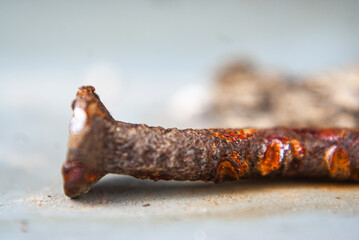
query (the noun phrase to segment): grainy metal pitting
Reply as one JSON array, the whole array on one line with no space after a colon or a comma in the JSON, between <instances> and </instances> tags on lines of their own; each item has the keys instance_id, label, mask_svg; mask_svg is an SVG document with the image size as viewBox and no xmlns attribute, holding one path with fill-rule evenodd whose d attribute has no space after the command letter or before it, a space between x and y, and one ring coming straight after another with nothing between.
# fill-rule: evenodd
<instances>
[{"instance_id":1,"label":"grainy metal pitting","mask_svg":"<svg viewBox=\"0 0 359 240\"><path fill-rule=\"evenodd\" d=\"M287 177L296 177L359 181L359 129L283 128L261 129L188 129L180 130L175 128L167 129L160 127L150 127L144 124L132 124L114 120L100 100L92 86L83 86L79 90L72 106L74 114L70 124L70 133L67 157L62 169L65 194L70 197L76 197L85 193L100 179L105 175L111 173L130 175L142 179L192 181L198 180L220 182L245 178L267 177L272 178Z\"/></svg>"}]
</instances>

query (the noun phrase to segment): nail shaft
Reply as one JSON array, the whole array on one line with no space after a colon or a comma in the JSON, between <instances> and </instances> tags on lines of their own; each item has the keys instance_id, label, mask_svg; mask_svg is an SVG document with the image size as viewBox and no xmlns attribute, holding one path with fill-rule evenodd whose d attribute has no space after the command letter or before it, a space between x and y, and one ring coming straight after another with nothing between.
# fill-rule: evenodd
<instances>
[{"instance_id":1,"label":"nail shaft","mask_svg":"<svg viewBox=\"0 0 359 240\"><path fill-rule=\"evenodd\" d=\"M175 128L167 129L160 127L150 127L144 124L132 124L114 120L101 102L91 86L80 87L73 105L74 115L71 121L67 159L63 166L64 188L66 196L76 197L85 193L103 176L110 173L130 175L141 179L166 180L196 180L220 182L245 178L255 178L262 177L279 178L296 177L359 181L359 129L296 129L284 128L262 129L205 129L195 130L191 129L179 130Z\"/></svg>"}]
</instances>

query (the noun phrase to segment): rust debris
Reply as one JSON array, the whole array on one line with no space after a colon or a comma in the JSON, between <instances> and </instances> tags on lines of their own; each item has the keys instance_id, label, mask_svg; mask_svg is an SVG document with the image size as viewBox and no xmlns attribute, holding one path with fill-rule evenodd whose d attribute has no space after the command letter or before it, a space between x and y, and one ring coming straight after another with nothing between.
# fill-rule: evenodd
<instances>
[{"instance_id":1,"label":"rust debris","mask_svg":"<svg viewBox=\"0 0 359 240\"><path fill-rule=\"evenodd\" d=\"M114 120L99 98L93 86L83 86L79 90L72 105L73 111L73 117L70 124L70 133L68 147L67 158L62 168L65 194L70 197L77 197L89 191L92 186L105 175L112 173L130 175L142 179L192 181L198 180L220 182L245 178L256 178L260 177L275 178L286 178L293 177L359 181L359 129L285 128L257 129L188 129L180 130L175 128L167 129L160 127L151 127L144 124L132 124Z\"/></svg>"}]
</instances>

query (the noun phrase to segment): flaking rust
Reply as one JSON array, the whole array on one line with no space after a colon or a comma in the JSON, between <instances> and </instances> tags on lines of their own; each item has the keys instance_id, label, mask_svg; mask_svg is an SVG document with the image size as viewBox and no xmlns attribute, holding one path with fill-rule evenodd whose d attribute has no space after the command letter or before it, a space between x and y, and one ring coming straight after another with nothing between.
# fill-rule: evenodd
<instances>
[{"instance_id":1,"label":"flaking rust","mask_svg":"<svg viewBox=\"0 0 359 240\"><path fill-rule=\"evenodd\" d=\"M91 186L107 174L112 173L130 175L142 179L192 181L198 180L220 182L245 178L256 178L260 177L275 178L285 178L294 177L328 179L344 181L359 181L359 129L282 128L262 129L201 129L197 130L189 129L179 130L175 128L167 129L160 127L150 127L144 124L132 124L114 120L100 100L92 86L82 86L79 90L72 105L73 115L70 125L67 159L62 168L65 194L70 197L76 197L88 192Z\"/></svg>"}]
</instances>

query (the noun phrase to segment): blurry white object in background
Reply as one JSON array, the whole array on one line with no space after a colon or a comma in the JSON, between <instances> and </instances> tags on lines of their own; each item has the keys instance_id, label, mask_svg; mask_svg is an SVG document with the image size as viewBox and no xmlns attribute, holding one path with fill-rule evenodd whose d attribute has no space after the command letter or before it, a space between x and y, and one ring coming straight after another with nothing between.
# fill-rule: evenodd
<instances>
[{"instance_id":1,"label":"blurry white object in background","mask_svg":"<svg viewBox=\"0 0 359 240\"><path fill-rule=\"evenodd\" d=\"M171 119L175 122L180 125L188 125L191 121L193 126L193 120L199 119L202 116L209 111L211 104L211 96L212 94L208 86L197 84L192 84L184 87L174 94L170 100L168 106L168 111Z\"/></svg>"},{"instance_id":2,"label":"blurry white object in background","mask_svg":"<svg viewBox=\"0 0 359 240\"><path fill-rule=\"evenodd\" d=\"M215 93L213 103L213 117L218 116L219 125L225 127L249 127L262 128L279 126L294 127L350 127L354 128L359 126L358 116L359 112L359 68L354 66L340 69L322 72L306 76L299 76L295 77L282 73L263 72L259 66L238 62L227 67L218 78L214 89Z\"/></svg>"}]
</instances>

